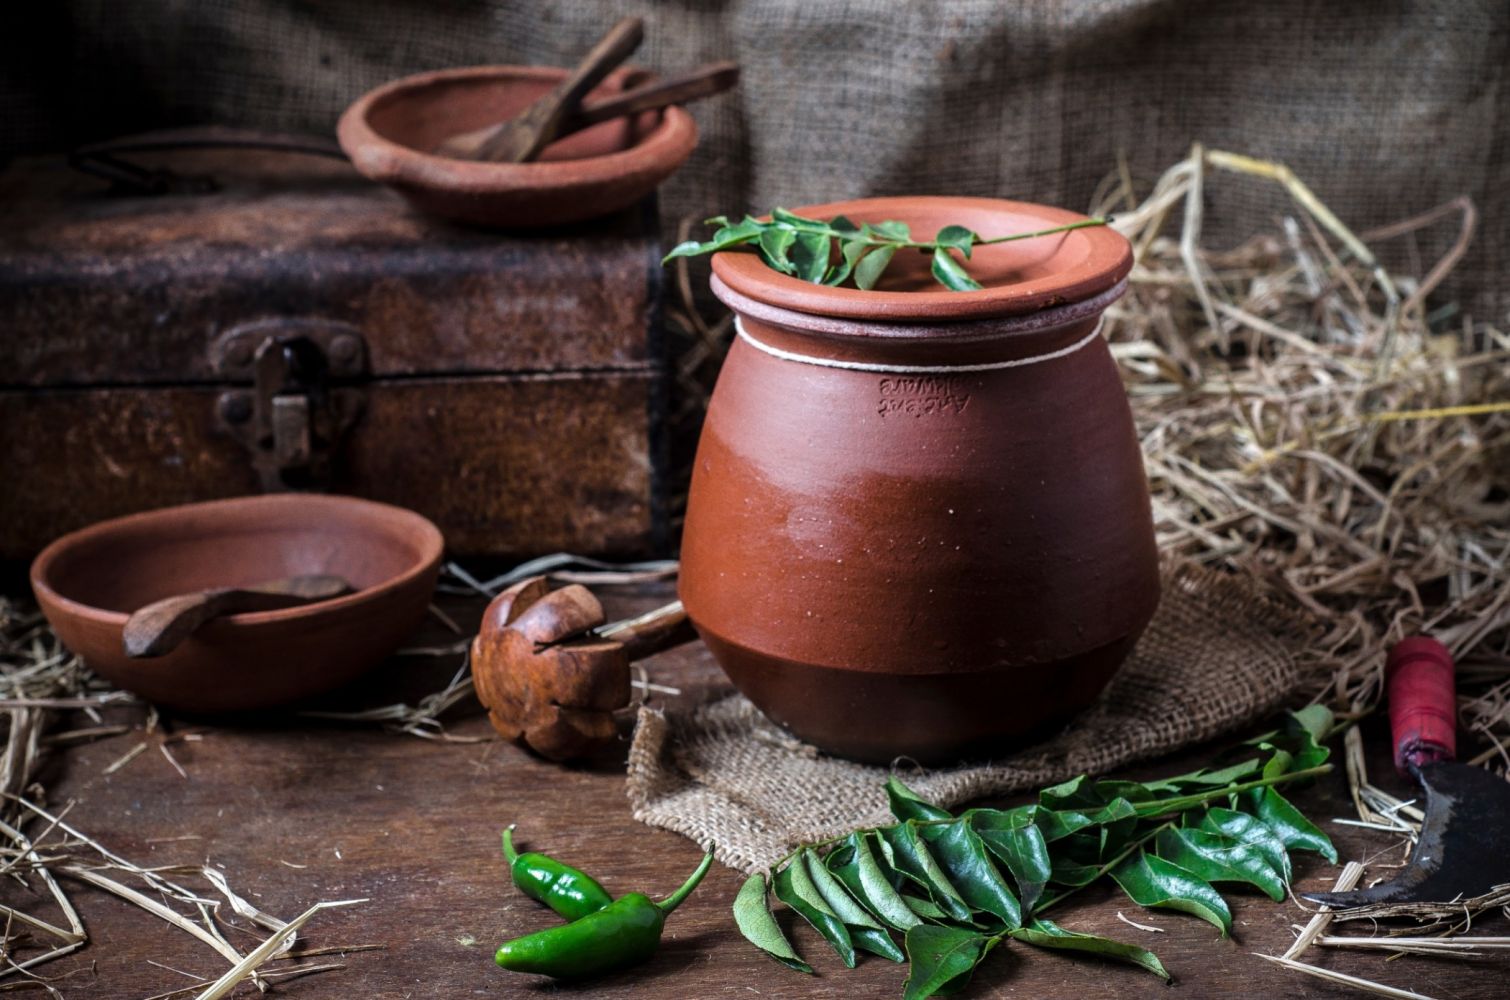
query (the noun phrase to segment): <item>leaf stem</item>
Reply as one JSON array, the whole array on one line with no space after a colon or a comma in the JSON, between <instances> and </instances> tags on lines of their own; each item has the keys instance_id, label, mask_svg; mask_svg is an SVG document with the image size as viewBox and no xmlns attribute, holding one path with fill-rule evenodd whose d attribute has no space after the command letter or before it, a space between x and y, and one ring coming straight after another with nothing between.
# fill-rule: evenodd
<instances>
[{"instance_id":1,"label":"leaf stem","mask_svg":"<svg viewBox=\"0 0 1510 1000\"><path fill-rule=\"evenodd\" d=\"M1166 799L1132 803L1140 818L1148 819L1171 813L1178 813L1244 791L1281 784L1300 779L1330 773L1334 768L1329 764L1323 764L1311 768L1224 786L1199 793Z\"/></svg>"},{"instance_id":2,"label":"leaf stem","mask_svg":"<svg viewBox=\"0 0 1510 1000\"><path fill-rule=\"evenodd\" d=\"M801 844L769 866L767 871L773 874L805 851L810 849L815 851L839 842L848 838L850 833L816 842Z\"/></svg>"},{"instance_id":3,"label":"leaf stem","mask_svg":"<svg viewBox=\"0 0 1510 1000\"><path fill-rule=\"evenodd\" d=\"M819 223L808 225L783 220L772 224L798 232L818 234L845 242L860 242L873 247L891 247L901 249L935 250L941 245L935 240L927 241L893 239L871 230L862 234L860 230L844 231L838 230L827 224ZM974 240L971 246L982 246L1035 238L1084 228L1107 225L1105 217L1093 217L1046 229L991 238Z\"/></svg>"},{"instance_id":4,"label":"leaf stem","mask_svg":"<svg viewBox=\"0 0 1510 1000\"><path fill-rule=\"evenodd\" d=\"M1088 885L1094 884L1133 853L1138 850L1164 830L1174 828L1174 820L1169 820L1155 827L1131 843L1109 861L1099 867L1095 875L1080 886L1074 886L1035 905L1032 912L1037 915Z\"/></svg>"},{"instance_id":5,"label":"leaf stem","mask_svg":"<svg viewBox=\"0 0 1510 1000\"><path fill-rule=\"evenodd\" d=\"M998 244L1012 241L1028 239L1084 228L1107 225L1107 219L1098 216L1039 231L1007 235L990 239L977 240L974 245L980 246ZM931 247L937 244L926 244Z\"/></svg>"}]
</instances>

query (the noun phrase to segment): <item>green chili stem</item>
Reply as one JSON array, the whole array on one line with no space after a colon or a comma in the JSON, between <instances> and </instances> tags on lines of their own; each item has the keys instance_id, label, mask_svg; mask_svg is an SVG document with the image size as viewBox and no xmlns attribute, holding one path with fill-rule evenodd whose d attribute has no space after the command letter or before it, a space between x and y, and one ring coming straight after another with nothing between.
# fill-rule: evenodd
<instances>
[{"instance_id":1,"label":"green chili stem","mask_svg":"<svg viewBox=\"0 0 1510 1000\"><path fill-rule=\"evenodd\" d=\"M698 885L710 867L713 859L713 853L711 849L706 854L696 869L680 887L668 897L655 903L663 914L668 914L678 907L681 903Z\"/></svg>"},{"instance_id":2,"label":"green chili stem","mask_svg":"<svg viewBox=\"0 0 1510 1000\"><path fill-rule=\"evenodd\" d=\"M514 846L512 837L515 825L511 824L502 831L502 849L507 863L511 868L518 857L518 853Z\"/></svg>"}]
</instances>

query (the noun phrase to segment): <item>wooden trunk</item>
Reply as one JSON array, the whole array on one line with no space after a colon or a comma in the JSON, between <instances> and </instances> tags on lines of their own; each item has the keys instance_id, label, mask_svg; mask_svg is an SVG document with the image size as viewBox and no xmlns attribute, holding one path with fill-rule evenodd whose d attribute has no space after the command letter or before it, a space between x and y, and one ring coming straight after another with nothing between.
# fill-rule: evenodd
<instances>
[{"instance_id":1,"label":"wooden trunk","mask_svg":"<svg viewBox=\"0 0 1510 1000\"><path fill-rule=\"evenodd\" d=\"M136 162L169 167L179 179L213 175L215 189L206 193L122 194L52 158L19 162L0 177L0 463L0 558L27 558L55 536L100 519L159 506L273 489L323 489L397 503L432 517L458 554L516 556L562 549L622 556L661 547L659 434L664 368L657 328L660 276L654 206L549 234L511 235L468 230L424 218L341 163L288 153L219 150L144 154Z\"/></svg>"}]
</instances>

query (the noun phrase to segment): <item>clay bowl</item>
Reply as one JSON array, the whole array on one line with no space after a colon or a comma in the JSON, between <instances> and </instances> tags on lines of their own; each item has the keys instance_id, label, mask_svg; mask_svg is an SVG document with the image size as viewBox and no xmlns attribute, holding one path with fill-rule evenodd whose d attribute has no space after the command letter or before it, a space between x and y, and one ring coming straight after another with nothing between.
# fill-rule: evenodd
<instances>
[{"instance_id":1,"label":"clay bowl","mask_svg":"<svg viewBox=\"0 0 1510 1000\"><path fill-rule=\"evenodd\" d=\"M475 225L509 228L543 227L590 219L629 207L648 195L686 160L695 145L698 132L690 115L679 107L601 123L549 145L538 161L519 164L473 162L431 153L444 139L514 117L566 76L567 70L547 67L487 66L424 73L387 83L363 96L342 115L336 132L341 145L359 172L396 190L421 211ZM610 75L589 98L601 98L622 90L630 71L621 69Z\"/></svg>"},{"instance_id":2,"label":"clay bowl","mask_svg":"<svg viewBox=\"0 0 1510 1000\"><path fill-rule=\"evenodd\" d=\"M381 661L420 623L431 596L443 549L442 535L430 521L408 510L355 498L281 493L185 505L109 520L64 536L47 547L31 565L31 585L48 620L64 644L103 677L151 701L182 711L211 713L257 709L298 700L340 686ZM208 623L170 654L154 659L127 659L122 648L122 629L131 610L175 594L310 573L341 575L353 585L354 593L297 608L230 616Z\"/></svg>"}]
</instances>

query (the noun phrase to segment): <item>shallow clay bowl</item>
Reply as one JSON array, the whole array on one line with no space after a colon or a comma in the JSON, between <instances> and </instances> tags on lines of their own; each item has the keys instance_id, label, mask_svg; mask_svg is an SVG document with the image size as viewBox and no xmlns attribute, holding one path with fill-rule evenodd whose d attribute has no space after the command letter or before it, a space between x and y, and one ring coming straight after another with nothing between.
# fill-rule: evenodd
<instances>
[{"instance_id":1,"label":"shallow clay bowl","mask_svg":"<svg viewBox=\"0 0 1510 1000\"><path fill-rule=\"evenodd\" d=\"M549 145L537 161L519 164L470 161L432 154L446 138L513 118L558 83L569 71L550 67L490 66L430 72L393 81L364 95L344 113L336 129L340 144L359 172L394 189L423 211L469 224L507 228L535 228L580 221L624 209L648 195L686 160L696 143L697 131L690 114L678 107L600 123ZM591 101L623 91L629 70L616 70L588 97Z\"/></svg>"},{"instance_id":2,"label":"shallow clay bowl","mask_svg":"<svg viewBox=\"0 0 1510 1000\"><path fill-rule=\"evenodd\" d=\"M430 600L443 549L441 533L426 518L402 508L347 497L281 494L191 504L106 521L62 537L46 548L31 565L31 584L45 615L63 643L101 676L155 703L188 712L238 712L295 701L344 684L383 659L418 626ZM240 586L302 574L334 574L349 580L354 593L296 608L236 615L208 622L166 657L130 660L122 649L122 630L131 611L168 596L217 587Z\"/></svg>"}]
</instances>

